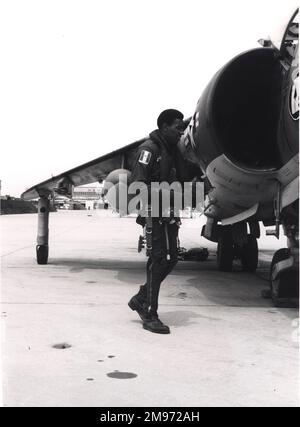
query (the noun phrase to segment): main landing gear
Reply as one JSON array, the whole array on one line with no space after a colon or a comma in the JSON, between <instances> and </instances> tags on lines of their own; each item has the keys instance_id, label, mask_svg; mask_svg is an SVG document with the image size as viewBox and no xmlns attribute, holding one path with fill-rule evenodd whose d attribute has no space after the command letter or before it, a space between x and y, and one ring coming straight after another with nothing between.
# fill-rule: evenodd
<instances>
[{"instance_id":1,"label":"main landing gear","mask_svg":"<svg viewBox=\"0 0 300 427\"><path fill-rule=\"evenodd\" d=\"M271 298L275 307L299 307L299 235L298 226L293 225L284 227L285 233L287 237L289 247L280 249L274 254L270 269L270 288L262 292L262 296L265 298Z\"/></svg>"},{"instance_id":2,"label":"main landing gear","mask_svg":"<svg viewBox=\"0 0 300 427\"><path fill-rule=\"evenodd\" d=\"M226 226L221 228L218 240L217 258L217 262L219 270L227 272L232 271L233 265L233 261L236 259L240 259L244 271L253 272L256 270L258 263L258 250L257 239L255 235L249 234L242 239L234 239L231 226Z\"/></svg>"}]
</instances>

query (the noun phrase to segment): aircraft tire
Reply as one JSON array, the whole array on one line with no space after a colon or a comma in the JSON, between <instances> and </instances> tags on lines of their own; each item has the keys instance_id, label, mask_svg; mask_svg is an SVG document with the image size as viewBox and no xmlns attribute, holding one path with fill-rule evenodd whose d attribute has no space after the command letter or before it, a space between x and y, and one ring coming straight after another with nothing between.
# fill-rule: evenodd
<instances>
[{"instance_id":1,"label":"aircraft tire","mask_svg":"<svg viewBox=\"0 0 300 427\"><path fill-rule=\"evenodd\" d=\"M299 304L298 300L299 296L299 279L297 270L287 270L283 271L279 274L275 280L272 280L272 272L274 265L281 261L288 258L290 254L289 249L283 248L274 253L270 269L270 279L271 295L273 303L275 307L283 307L287 308L289 307L294 308Z\"/></svg>"},{"instance_id":2,"label":"aircraft tire","mask_svg":"<svg viewBox=\"0 0 300 427\"><path fill-rule=\"evenodd\" d=\"M246 245L242 248L241 258L241 262L243 267L243 270L249 272L253 272L257 269L258 261L258 249L257 240L254 236L250 235L248 235L248 241Z\"/></svg>"},{"instance_id":3,"label":"aircraft tire","mask_svg":"<svg viewBox=\"0 0 300 427\"><path fill-rule=\"evenodd\" d=\"M47 264L48 260L48 254L49 250L48 245L37 245L36 248L36 255L37 263L41 265L43 265Z\"/></svg>"},{"instance_id":4,"label":"aircraft tire","mask_svg":"<svg viewBox=\"0 0 300 427\"><path fill-rule=\"evenodd\" d=\"M231 272L232 271L234 255L234 250L232 238L231 230L223 229L221 235L218 240L217 257L217 262L219 270L227 272Z\"/></svg>"}]
</instances>

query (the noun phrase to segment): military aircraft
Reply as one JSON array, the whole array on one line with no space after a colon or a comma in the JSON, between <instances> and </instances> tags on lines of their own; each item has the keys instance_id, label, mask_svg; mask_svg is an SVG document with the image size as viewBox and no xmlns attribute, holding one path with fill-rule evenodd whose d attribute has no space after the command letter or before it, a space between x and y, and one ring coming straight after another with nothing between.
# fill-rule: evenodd
<instances>
[{"instance_id":1,"label":"military aircraft","mask_svg":"<svg viewBox=\"0 0 300 427\"><path fill-rule=\"evenodd\" d=\"M204 91L198 102L195 113L186 123L186 129L178 145L178 167L182 181L204 181L206 225L202 229L202 236L218 244L217 259L219 270L231 272L234 259L240 259L244 270L254 272L258 263L258 251L257 240L260 236L260 221L266 226L275 226L274 230L268 230L268 234L278 237L282 226L289 246L276 252L271 263L269 295L276 306L287 304L292 299L298 299L299 211L298 207L299 193L298 148L299 96L298 45L298 10L296 10L278 37L259 41L262 46L239 54L217 72ZM73 187L94 182L113 181L121 172L130 173L137 150L144 138L36 185L24 192L21 198L28 200L39 198L38 213L37 260L38 264L46 264L48 259L48 220L50 199L56 194L71 196Z\"/></svg>"}]
</instances>

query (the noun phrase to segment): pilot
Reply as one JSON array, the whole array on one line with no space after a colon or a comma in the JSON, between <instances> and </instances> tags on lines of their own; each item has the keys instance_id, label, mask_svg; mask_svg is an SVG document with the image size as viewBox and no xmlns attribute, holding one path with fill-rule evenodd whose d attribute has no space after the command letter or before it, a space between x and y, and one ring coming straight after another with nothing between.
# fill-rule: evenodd
<instances>
[{"instance_id":1,"label":"pilot","mask_svg":"<svg viewBox=\"0 0 300 427\"><path fill-rule=\"evenodd\" d=\"M131 298L128 304L130 308L138 313L143 322L143 328L155 333L166 334L170 333L169 327L161 322L158 316L158 301L161 282L165 279L177 263L177 243L178 231L180 223L179 218L175 218L174 215L165 216L160 208L158 217L152 217L152 249L148 259L146 271L147 275L146 283L140 287L139 292ZM152 132L149 137L150 138L140 145L134 164L131 181L134 182L139 181L145 183L150 188L152 182L160 183L165 182L171 183L176 180L175 160L176 148L184 129L183 114L177 110L173 109L163 110L157 120L158 129ZM138 216L137 223L144 226L146 221L145 217Z\"/></svg>"}]
</instances>

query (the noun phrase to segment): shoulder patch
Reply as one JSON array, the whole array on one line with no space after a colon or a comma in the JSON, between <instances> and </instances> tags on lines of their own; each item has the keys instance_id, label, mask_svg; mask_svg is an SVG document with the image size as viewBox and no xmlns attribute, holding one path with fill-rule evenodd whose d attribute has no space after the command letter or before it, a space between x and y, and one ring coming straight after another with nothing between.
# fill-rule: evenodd
<instances>
[{"instance_id":1,"label":"shoulder patch","mask_svg":"<svg viewBox=\"0 0 300 427\"><path fill-rule=\"evenodd\" d=\"M144 150L142 150L138 161L143 164L148 165L150 161L152 155L150 151Z\"/></svg>"}]
</instances>

